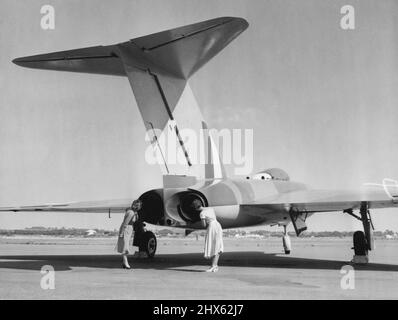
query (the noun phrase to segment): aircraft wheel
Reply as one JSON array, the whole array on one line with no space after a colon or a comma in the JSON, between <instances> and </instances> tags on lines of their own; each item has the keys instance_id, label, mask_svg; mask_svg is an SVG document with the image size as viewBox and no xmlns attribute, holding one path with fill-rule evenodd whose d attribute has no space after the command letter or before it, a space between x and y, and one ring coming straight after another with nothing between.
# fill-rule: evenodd
<instances>
[{"instance_id":1,"label":"aircraft wheel","mask_svg":"<svg viewBox=\"0 0 398 320\"><path fill-rule=\"evenodd\" d=\"M353 236L354 251L356 256L367 256L368 254L368 248L366 238L364 232L360 231L356 231Z\"/></svg>"},{"instance_id":2,"label":"aircraft wheel","mask_svg":"<svg viewBox=\"0 0 398 320\"><path fill-rule=\"evenodd\" d=\"M157 247L157 241L156 237L154 233L150 231L146 231L143 235L142 242L141 241L142 247L141 249L140 247L140 251L144 251L147 253L148 257L149 258L153 258L155 255Z\"/></svg>"}]
</instances>

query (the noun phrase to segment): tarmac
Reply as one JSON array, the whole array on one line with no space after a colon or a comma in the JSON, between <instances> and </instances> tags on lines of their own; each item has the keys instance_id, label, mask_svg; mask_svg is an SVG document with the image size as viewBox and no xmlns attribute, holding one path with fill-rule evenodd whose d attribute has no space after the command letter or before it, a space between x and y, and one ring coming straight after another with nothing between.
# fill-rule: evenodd
<instances>
[{"instance_id":1,"label":"tarmac","mask_svg":"<svg viewBox=\"0 0 398 320\"><path fill-rule=\"evenodd\" d=\"M353 255L351 239L311 238L300 239L292 238L292 253L286 256L282 251L282 240L277 238L261 239L224 239L225 253L221 256L219 273L205 273L210 261L203 259L203 238L197 240L193 237L177 239L173 238L158 239L157 256L153 259L142 259L130 258L131 270L121 269L121 258L114 250L116 239L94 238L9 238L0 238L0 299L185 299L201 300L208 299L230 299L234 300L251 299L398 299L398 240L376 240L376 250L371 252L369 264L352 268L348 265ZM44 275L40 271L46 265L54 268L54 289L42 289Z\"/></svg>"}]
</instances>

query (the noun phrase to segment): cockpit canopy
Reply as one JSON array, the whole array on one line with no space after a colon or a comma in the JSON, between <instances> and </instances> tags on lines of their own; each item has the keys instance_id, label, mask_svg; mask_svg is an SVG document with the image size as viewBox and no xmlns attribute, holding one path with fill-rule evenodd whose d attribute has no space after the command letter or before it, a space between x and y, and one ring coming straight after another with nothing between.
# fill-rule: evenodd
<instances>
[{"instance_id":1,"label":"cockpit canopy","mask_svg":"<svg viewBox=\"0 0 398 320\"><path fill-rule=\"evenodd\" d=\"M265 170L258 173L253 176L252 179L265 180L273 180L288 181L291 179L290 178L287 173L283 170L278 168L271 168L266 170Z\"/></svg>"}]
</instances>

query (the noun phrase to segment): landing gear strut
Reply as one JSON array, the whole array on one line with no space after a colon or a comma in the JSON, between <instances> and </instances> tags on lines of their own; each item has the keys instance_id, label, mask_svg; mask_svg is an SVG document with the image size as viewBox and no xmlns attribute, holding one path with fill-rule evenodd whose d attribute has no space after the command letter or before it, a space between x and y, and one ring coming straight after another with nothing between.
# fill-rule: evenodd
<instances>
[{"instance_id":1,"label":"landing gear strut","mask_svg":"<svg viewBox=\"0 0 398 320\"><path fill-rule=\"evenodd\" d=\"M369 262L368 252L374 249L374 243L373 232L374 228L371 217L367 202L362 202L360 208L360 217L356 215L352 212L352 209L347 210L343 211L354 217L362 222L364 231L356 231L353 236L353 242L354 256L352 260L353 263L361 264L365 264Z\"/></svg>"},{"instance_id":2,"label":"landing gear strut","mask_svg":"<svg viewBox=\"0 0 398 320\"><path fill-rule=\"evenodd\" d=\"M290 254L291 250L291 242L290 237L287 232L287 227L286 225L282 226L284 227L283 244L285 254Z\"/></svg>"}]
</instances>

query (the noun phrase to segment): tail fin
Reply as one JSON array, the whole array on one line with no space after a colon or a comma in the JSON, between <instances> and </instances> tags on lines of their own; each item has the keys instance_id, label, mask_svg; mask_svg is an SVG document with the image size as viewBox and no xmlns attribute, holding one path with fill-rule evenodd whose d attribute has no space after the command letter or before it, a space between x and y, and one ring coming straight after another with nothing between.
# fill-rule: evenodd
<instances>
[{"instance_id":1,"label":"tail fin","mask_svg":"<svg viewBox=\"0 0 398 320\"><path fill-rule=\"evenodd\" d=\"M163 163L163 172L169 174L185 174L208 178L216 177L216 172L223 174L223 170L210 170L193 159L192 153L181 135L181 131L186 128L199 132L203 127L203 119L187 80L198 70L248 27L248 23L242 18L223 17L149 35L111 46L100 46L45 54L15 59L14 63L27 67L43 69L112 75L127 76L129 80L145 125L151 136L152 144ZM171 163L166 155L165 147L170 137L179 143L178 152L185 160L185 164ZM214 145L209 138L204 138L205 142L210 142L212 146L207 148L210 153L214 153ZM220 158L213 155L208 157L214 160Z\"/></svg>"}]
</instances>

